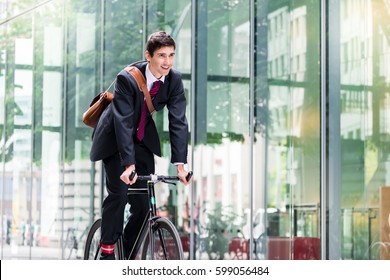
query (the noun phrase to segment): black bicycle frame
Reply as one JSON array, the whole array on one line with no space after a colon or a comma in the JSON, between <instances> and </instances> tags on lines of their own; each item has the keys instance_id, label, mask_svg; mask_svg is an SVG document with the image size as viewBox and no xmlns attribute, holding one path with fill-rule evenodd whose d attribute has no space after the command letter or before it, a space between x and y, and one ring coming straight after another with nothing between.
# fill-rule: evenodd
<instances>
[{"instance_id":1,"label":"black bicycle frame","mask_svg":"<svg viewBox=\"0 0 390 280\"><path fill-rule=\"evenodd\" d=\"M132 250L130 254L129 259L135 259L136 255L140 248L142 243L145 239L147 231L150 237L149 241L151 245L152 252L154 252L154 245L153 225L154 225L153 221L159 218L157 215L156 202L154 187L155 182L151 181L147 181L147 188L134 188L128 187L128 195L143 195L147 194L149 199L149 211L148 215L146 215L138 235L134 244ZM161 232L159 232L160 239L163 243L162 245L165 252L165 246L164 242L162 238ZM151 258L154 258L153 253ZM123 250L123 243L122 248Z\"/></svg>"}]
</instances>

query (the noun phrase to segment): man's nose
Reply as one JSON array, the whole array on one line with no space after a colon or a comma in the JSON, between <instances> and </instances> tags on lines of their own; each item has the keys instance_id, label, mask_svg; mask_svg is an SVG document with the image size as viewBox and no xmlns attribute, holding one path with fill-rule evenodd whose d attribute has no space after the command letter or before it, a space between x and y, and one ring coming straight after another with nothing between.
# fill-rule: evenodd
<instances>
[{"instance_id":1,"label":"man's nose","mask_svg":"<svg viewBox=\"0 0 390 280\"><path fill-rule=\"evenodd\" d=\"M168 57L165 58L165 63L169 65L172 63L173 63L173 58L168 56Z\"/></svg>"}]
</instances>

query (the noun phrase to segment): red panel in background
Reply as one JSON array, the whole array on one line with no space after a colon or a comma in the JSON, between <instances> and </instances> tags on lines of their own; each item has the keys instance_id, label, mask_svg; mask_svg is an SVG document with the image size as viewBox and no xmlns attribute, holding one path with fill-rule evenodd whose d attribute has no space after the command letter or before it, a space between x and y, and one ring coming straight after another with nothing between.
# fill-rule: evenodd
<instances>
[{"instance_id":1,"label":"red panel in background","mask_svg":"<svg viewBox=\"0 0 390 280\"><path fill-rule=\"evenodd\" d=\"M315 237L295 237L294 240L294 260L320 260L320 239Z\"/></svg>"},{"instance_id":2,"label":"red panel in background","mask_svg":"<svg viewBox=\"0 0 390 280\"><path fill-rule=\"evenodd\" d=\"M268 237L268 260L290 260L292 256L294 260L320 260L320 239L316 237L294 237L294 243L292 244L290 238L286 237ZM239 237L233 237L229 242L228 252L232 260L233 259L248 259L249 249L249 240ZM293 251L293 255L291 256L291 251Z\"/></svg>"},{"instance_id":3,"label":"red panel in background","mask_svg":"<svg viewBox=\"0 0 390 280\"><path fill-rule=\"evenodd\" d=\"M290 251L293 250L293 260L320 260L320 239L316 237L294 237L294 242L295 243L291 244L291 239L286 237L268 237L268 260L287 260L291 259Z\"/></svg>"},{"instance_id":4,"label":"red panel in background","mask_svg":"<svg viewBox=\"0 0 390 280\"><path fill-rule=\"evenodd\" d=\"M268 259L271 260L287 260L291 259L290 248L291 239L286 237L268 237Z\"/></svg>"}]
</instances>

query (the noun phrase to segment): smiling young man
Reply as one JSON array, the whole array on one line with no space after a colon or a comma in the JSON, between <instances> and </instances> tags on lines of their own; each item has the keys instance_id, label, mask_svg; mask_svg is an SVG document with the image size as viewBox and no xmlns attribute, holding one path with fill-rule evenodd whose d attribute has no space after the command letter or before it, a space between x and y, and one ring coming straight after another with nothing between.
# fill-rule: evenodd
<instances>
[{"instance_id":1,"label":"smiling young man","mask_svg":"<svg viewBox=\"0 0 390 280\"><path fill-rule=\"evenodd\" d=\"M147 108L143 93L139 89L134 77L124 69L118 74L116 82L113 101L102 114L94 131L90 156L92 161L103 160L106 177L107 196L104 200L102 208L102 219L101 234L102 254L101 259L114 259L114 244L122 233L125 207L129 201L131 214L124 230L124 236L125 250L128 254L135 240L144 219L148 212L148 205L147 196L127 197L127 188L129 184L138 187L146 187L146 182L137 181L137 176L130 180L130 174L134 170L141 175L153 174L155 169L154 155L161 156L161 150L159 138L155 124ZM166 105L168 110L169 132L171 147L171 161L176 167L178 176L184 185L188 184L186 177L188 173L183 166L187 163L188 127L186 115L186 102L181 74L173 68L176 45L172 37L165 32L159 31L150 35L146 45L145 55L146 61L142 61L131 64L139 69L145 77L148 89L152 98L152 102L156 111L162 110Z\"/></svg>"}]
</instances>

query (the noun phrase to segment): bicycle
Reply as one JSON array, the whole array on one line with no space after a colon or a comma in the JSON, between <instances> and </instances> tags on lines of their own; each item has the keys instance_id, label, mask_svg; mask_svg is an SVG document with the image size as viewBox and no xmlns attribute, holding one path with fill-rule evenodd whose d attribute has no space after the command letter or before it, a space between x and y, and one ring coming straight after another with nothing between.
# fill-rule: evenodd
<instances>
[{"instance_id":1,"label":"bicycle","mask_svg":"<svg viewBox=\"0 0 390 280\"><path fill-rule=\"evenodd\" d=\"M64 246L64 255L65 259L70 260L74 250L76 253L79 248L78 243L75 232L77 230L73 227L69 227L71 228L68 228ZM77 254L76 254L76 258L77 258Z\"/></svg>"},{"instance_id":2,"label":"bicycle","mask_svg":"<svg viewBox=\"0 0 390 280\"><path fill-rule=\"evenodd\" d=\"M74 219L75 224L67 228L65 238L62 244L63 254L62 258L68 260L75 259L82 259L84 252L82 244L84 244L88 233L88 227L86 227L87 219L82 215L78 216ZM87 215L89 215L89 211L81 207L76 207Z\"/></svg>"},{"instance_id":3,"label":"bicycle","mask_svg":"<svg viewBox=\"0 0 390 280\"><path fill-rule=\"evenodd\" d=\"M184 256L182 244L178 231L171 221L166 218L158 216L156 208L156 203L154 187L157 182L161 182L169 184L173 184L180 179L176 176L169 176L150 174L152 175L138 176L138 180L147 181L147 188L136 188L128 187L127 195L148 195L149 205L149 212L146 216L137 237L132 249L130 251L129 258L125 257L123 235L122 233L114 247L115 259L123 260L128 259L133 260L137 258L144 260L152 259L177 260L182 260ZM85 260L93 259L96 260L100 258L101 252L100 236L101 218L99 218L92 225L87 237L84 255ZM189 172L187 178L188 182L192 176L192 172ZM133 172L132 176L136 175ZM139 251L141 255L139 257Z\"/></svg>"},{"instance_id":4,"label":"bicycle","mask_svg":"<svg viewBox=\"0 0 390 280\"><path fill-rule=\"evenodd\" d=\"M69 227L67 231L66 237L64 243L64 257L66 260L77 259L81 259L83 256L82 248L81 248L80 244L84 243L85 237L88 232L88 228L85 228L81 234L78 237L76 233L81 230L77 230L79 229L73 227Z\"/></svg>"}]
</instances>

